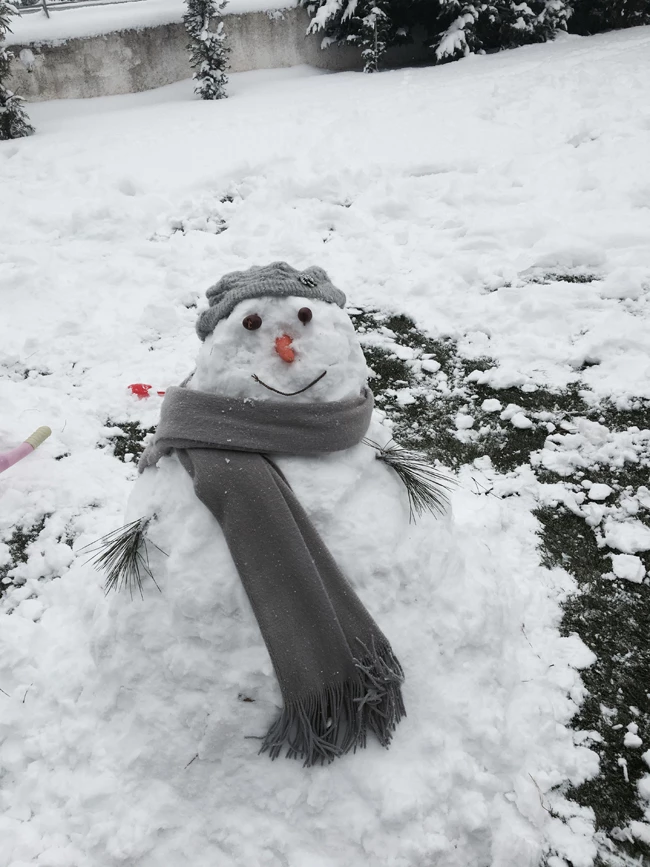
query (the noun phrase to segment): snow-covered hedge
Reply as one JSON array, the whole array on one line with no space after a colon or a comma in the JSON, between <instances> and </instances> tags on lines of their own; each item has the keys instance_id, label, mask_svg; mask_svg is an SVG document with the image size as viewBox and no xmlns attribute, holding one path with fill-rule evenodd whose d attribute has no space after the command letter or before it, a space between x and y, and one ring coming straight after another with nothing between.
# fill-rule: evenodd
<instances>
[{"instance_id":1,"label":"snow-covered hedge","mask_svg":"<svg viewBox=\"0 0 650 867\"><path fill-rule=\"evenodd\" d=\"M366 71L376 71L387 48L421 38L430 45L435 63L454 60L472 53L489 52L552 39L559 30L567 30L583 34L650 23L650 0L512 0L495 0L491 2L456 0L300 0L312 17L311 32L322 32L325 46L334 42L359 46L363 52Z\"/></svg>"},{"instance_id":2,"label":"snow-covered hedge","mask_svg":"<svg viewBox=\"0 0 650 867\"><path fill-rule=\"evenodd\" d=\"M546 41L561 29L566 30L567 0L529 0L525 2L478 2L470 4L454 0L443 0L436 26L433 45L437 62L453 60L471 53L478 53L516 47L520 45Z\"/></svg>"},{"instance_id":3,"label":"snow-covered hedge","mask_svg":"<svg viewBox=\"0 0 650 867\"><path fill-rule=\"evenodd\" d=\"M7 88L3 82L8 78L10 62L12 56L5 46L5 37L10 30L9 23L12 16L17 10L6 0L0 0L0 141L22 137L30 134L34 131L24 111L21 98Z\"/></svg>"},{"instance_id":4,"label":"snow-covered hedge","mask_svg":"<svg viewBox=\"0 0 650 867\"><path fill-rule=\"evenodd\" d=\"M586 35L609 30L625 28L650 23L650 0L571 0L570 5L572 12L568 30L582 35Z\"/></svg>"}]
</instances>

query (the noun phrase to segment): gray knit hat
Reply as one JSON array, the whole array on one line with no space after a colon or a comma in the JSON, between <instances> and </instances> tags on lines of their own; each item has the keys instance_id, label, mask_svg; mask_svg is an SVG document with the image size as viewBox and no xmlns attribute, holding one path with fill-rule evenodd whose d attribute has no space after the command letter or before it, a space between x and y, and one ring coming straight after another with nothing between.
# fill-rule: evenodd
<instances>
[{"instance_id":1,"label":"gray knit hat","mask_svg":"<svg viewBox=\"0 0 650 867\"><path fill-rule=\"evenodd\" d=\"M276 262L266 266L254 266L246 271L232 272L223 276L218 282L207 290L206 294L210 306L200 314L196 327L199 338L203 341L214 329L218 321L229 316L237 304L244 300L266 296L284 297L297 296L326 301L344 308L346 301L346 295L332 284L326 272L317 266L311 266L300 272L284 262Z\"/></svg>"}]
</instances>

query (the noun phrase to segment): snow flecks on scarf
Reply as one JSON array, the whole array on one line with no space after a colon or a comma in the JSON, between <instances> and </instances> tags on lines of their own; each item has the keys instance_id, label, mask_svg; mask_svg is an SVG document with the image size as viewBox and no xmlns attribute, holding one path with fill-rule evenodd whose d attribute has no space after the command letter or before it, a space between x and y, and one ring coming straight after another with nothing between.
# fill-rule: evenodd
<instances>
[{"instance_id":1,"label":"snow flecks on scarf","mask_svg":"<svg viewBox=\"0 0 650 867\"><path fill-rule=\"evenodd\" d=\"M277 758L286 744L289 756L301 756L306 766L327 762L365 744L368 730L386 747L404 711L401 693L403 674L389 644L339 568L283 474L269 456L280 454L324 454L349 448L363 441L371 420L374 397L367 387L356 397L338 401L292 405L279 402L225 397L175 386L167 391L154 443L142 454L140 471L154 466L159 458L173 449L193 481L195 492L220 525L270 655L286 707L265 738L261 751ZM280 549L281 559L268 558L267 550ZM254 550L247 542L255 537Z\"/></svg>"}]
</instances>

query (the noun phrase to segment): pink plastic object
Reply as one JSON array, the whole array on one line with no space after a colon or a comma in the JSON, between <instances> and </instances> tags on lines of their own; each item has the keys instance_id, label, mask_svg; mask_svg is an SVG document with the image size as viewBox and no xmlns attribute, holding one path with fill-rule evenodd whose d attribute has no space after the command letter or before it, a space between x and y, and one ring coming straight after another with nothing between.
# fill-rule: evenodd
<instances>
[{"instance_id":1,"label":"pink plastic object","mask_svg":"<svg viewBox=\"0 0 650 867\"><path fill-rule=\"evenodd\" d=\"M7 452L0 453L0 473L4 471L28 455L51 435L51 429L46 426L41 426L25 441L15 448Z\"/></svg>"}]
</instances>

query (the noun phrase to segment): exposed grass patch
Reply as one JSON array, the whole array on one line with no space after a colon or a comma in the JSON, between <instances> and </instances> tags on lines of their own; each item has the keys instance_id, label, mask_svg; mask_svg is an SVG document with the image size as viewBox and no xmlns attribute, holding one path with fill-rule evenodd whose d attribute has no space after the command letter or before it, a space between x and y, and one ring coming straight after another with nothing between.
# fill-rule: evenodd
<instances>
[{"instance_id":1,"label":"exposed grass patch","mask_svg":"<svg viewBox=\"0 0 650 867\"><path fill-rule=\"evenodd\" d=\"M115 433L107 438L113 449L113 454L124 463L137 462L145 447L144 440L146 436L155 432L155 427L144 428L137 422L122 422L116 423L108 420L107 426L119 429L120 433Z\"/></svg>"},{"instance_id":2,"label":"exposed grass patch","mask_svg":"<svg viewBox=\"0 0 650 867\"><path fill-rule=\"evenodd\" d=\"M622 462L600 461L560 474L531 459L552 433L562 436L576 430L575 423L581 419L599 423L611 433L650 430L650 402L639 400L623 411L609 402L597 404L577 381L564 390L510 388L498 390L467 377L474 370L484 371L495 366L490 358L460 358L454 340L427 338L406 316L387 316L372 310L351 314L361 336L368 363L375 375L372 384L377 402L394 424L395 438L404 445L422 450L454 470L487 454L498 472L508 473L523 464L531 465L540 483L562 483L568 491L584 493L583 480L607 484L614 490L608 501L613 513L641 487L650 485L650 449L645 448ZM650 856L650 848L623 831L630 821L643 819L636 789L637 780L648 770L640 756L650 740L650 586L614 579L609 547L599 547L597 533L583 518L561 505L541 507L536 514L540 522L540 556L547 567L561 566L576 578L580 591L566 602L563 627L564 634L577 633L597 656L597 663L581 674L589 695L574 722L575 729L596 731L602 740L591 747L600 754L601 772L596 778L569 792L570 797L594 810L598 830L605 834L613 851L628 862ZM484 400L498 399L503 407L514 404L533 422L530 428L518 428L498 413L482 410ZM636 723L644 745L642 749L624 748L623 739L629 723ZM597 278L592 275L547 275L542 282L559 281L585 283ZM650 510L638 504L634 518L650 527ZM473 417L472 427L458 429L457 415ZM650 572L650 552L638 554Z\"/></svg>"},{"instance_id":3,"label":"exposed grass patch","mask_svg":"<svg viewBox=\"0 0 650 867\"><path fill-rule=\"evenodd\" d=\"M650 643L648 639L648 625L650 621L650 587L612 579L608 549L598 547L594 535L582 519L563 508L538 510L537 516L542 525L541 546L543 562L549 566L561 566L571 572L577 580L581 591L566 602L562 627L565 634L577 633L598 656L597 663L581 674L589 693L574 723L575 728L596 731L602 740L593 746L600 756L600 775L570 793L575 800L594 809L598 828L615 838L618 849L635 858L650 855L650 847L639 841L625 840L623 830L630 821L644 819L636 794L636 784L648 770L641 757L642 750L624 748L623 739L629 723L636 723L646 748L650 737ZM648 569L650 562L647 552L642 557Z\"/></svg>"},{"instance_id":4,"label":"exposed grass patch","mask_svg":"<svg viewBox=\"0 0 650 867\"><path fill-rule=\"evenodd\" d=\"M28 562L28 546L37 540L44 528L46 520L51 516L47 514L32 525L16 527L9 538L4 540L9 550L9 561L4 566L0 566L0 596L2 596L7 587L12 581L12 572L19 565Z\"/></svg>"},{"instance_id":5,"label":"exposed grass patch","mask_svg":"<svg viewBox=\"0 0 650 867\"><path fill-rule=\"evenodd\" d=\"M594 282L600 278L597 275L588 273L587 274L558 272L548 272L532 279L528 282L547 284L553 282L562 282L584 284Z\"/></svg>"},{"instance_id":6,"label":"exposed grass patch","mask_svg":"<svg viewBox=\"0 0 650 867\"><path fill-rule=\"evenodd\" d=\"M41 518L30 525L20 525L12 529L11 535L3 540L9 550L9 560L0 569L0 599L11 585L22 585L22 581L14 575L16 568L28 562L30 557L29 547L33 543L38 541L45 528L47 520L53 516L49 513L45 513ZM68 526L61 535L57 536L55 540L57 544L64 544L72 548L75 537ZM39 580L51 579L52 575L41 575ZM40 552L36 555L40 557Z\"/></svg>"},{"instance_id":7,"label":"exposed grass patch","mask_svg":"<svg viewBox=\"0 0 650 867\"><path fill-rule=\"evenodd\" d=\"M574 414L588 411L587 405L579 395L577 385L562 392L540 389L530 392L518 388L496 389L467 380L468 375L475 370L483 371L495 366L490 358L465 359L458 354L456 344L452 339L435 340L418 331L412 321L404 316L383 316L375 310L351 315L362 336L388 329L397 345L413 349L422 357L440 363L440 370L434 373L421 372L410 360L400 358L389 348L372 343L363 346L367 361L375 375L372 382L378 404L394 422L396 434L406 445L423 449L446 465L455 469L487 454L498 471L507 472L528 461L530 454L543 446L548 433L547 422L534 420L534 413L550 414L558 424ZM505 408L512 403L531 414L532 428L519 429L496 413L482 410L482 402L497 398ZM472 417L475 423L460 436L455 419L461 413ZM404 404L399 396L405 387L411 391L412 402Z\"/></svg>"}]
</instances>

